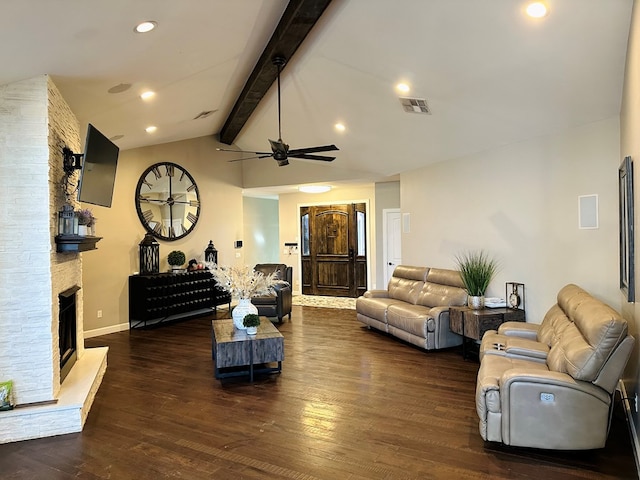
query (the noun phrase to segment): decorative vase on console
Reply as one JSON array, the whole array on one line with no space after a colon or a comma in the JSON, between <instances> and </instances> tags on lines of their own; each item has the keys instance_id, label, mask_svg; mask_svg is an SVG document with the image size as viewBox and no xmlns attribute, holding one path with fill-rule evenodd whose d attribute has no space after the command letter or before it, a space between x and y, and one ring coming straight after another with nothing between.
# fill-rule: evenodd
<instances>
[{"instance_id":1,"label":"decorative vase on console","mask_svg":"<svg viewBox=\"0 0 640 480\"><path fill-rule=\"evenodd\" d=\"M244 326L243 321L246 315L251 314L258 314L258 310L256 306L252 304L250 298L240 298L237 306L233 308L232 313L232 317L235 328L239 330L245 330L248 328Z\"/></svg>"},{"instance_id":2,"label":"decorative vase on console","mask_svg":"<svg viewBox=\"0 0 640 480\"><path fill-rule=\"evenodd\" d=\"M246 266L220 266L214 264L211 273L219 287L230 293L235 297L239 298L239 302L232 312L232 317L235 328L239 330L245 330L246 328L242 322L247 314L258 314L258 309L251 302L252 297L260 295L274 294L273 286L283 281L274 277L274 274L265 275L261 272L255 271L252 267Z\"/></svg>"}]
</instances>

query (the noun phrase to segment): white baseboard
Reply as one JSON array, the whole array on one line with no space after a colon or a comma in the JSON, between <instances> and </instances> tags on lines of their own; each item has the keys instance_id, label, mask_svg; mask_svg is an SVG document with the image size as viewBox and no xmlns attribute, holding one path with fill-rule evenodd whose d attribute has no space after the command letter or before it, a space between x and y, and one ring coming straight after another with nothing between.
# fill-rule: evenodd
<instances>
[{"instance_id":1,"label":"white baseboard","mask_svg":"<svg viewBox=\"0 0 640 480\"><path fill-rule=\"evenodd\" d=\"M618 389L620 390L623 401L622 403L627 419L630 435L633 445L633 451L638 475L640 478L640 443L638 437L636 428L629 403L627 392L624 384L621 379L618 383Z\"/></svg>"},{"instance_id":2,"label":"white baseboard","mask_svg":"<svg viewBox=\"0 0 640 480\"><path fill-rule=\"evenodd\" d=\"M84 338L90 338L108 334L112 333L116 333L122 331L129 330L129 323L123 323L114 325L91 330L84 330Z\"/></svg>"}]
</instances>

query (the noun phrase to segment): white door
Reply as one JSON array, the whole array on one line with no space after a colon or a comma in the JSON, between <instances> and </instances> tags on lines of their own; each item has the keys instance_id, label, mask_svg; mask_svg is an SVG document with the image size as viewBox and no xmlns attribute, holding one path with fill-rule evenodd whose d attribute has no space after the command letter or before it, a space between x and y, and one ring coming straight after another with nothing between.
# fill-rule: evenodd
<instances>
[{"instance_id":1,"label":"white door","mask_svg":"<svg viewBox=\"0 0 640 480\"><path fill-rule=\"evenodd\" d=\"M401 234L402 230L400 209L383 209L383 247L384 277L384 285L378 286L378 288L386 288L396 266L401 264Z\"/></svg>"}]
</instances>

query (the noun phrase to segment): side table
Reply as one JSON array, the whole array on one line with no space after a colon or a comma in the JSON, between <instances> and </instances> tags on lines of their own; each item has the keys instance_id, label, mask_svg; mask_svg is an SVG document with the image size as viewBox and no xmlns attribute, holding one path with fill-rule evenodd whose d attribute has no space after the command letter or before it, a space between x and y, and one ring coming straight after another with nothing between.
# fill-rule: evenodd
<instances>
[{"instance_id":1,"label":"side table","mask_svg":"<svg viewBox=\"0 0 640 480\"><path fill-rule=\"evenodd\" d=\"M525 311L520 309L504 308L487 308L476 310L466 307L452 307L450 309L450 328L452 332L457 333L463 336L462 349L463 358L467 359L467 350L466 346L467 340L480 341L487 330L497 330L502 323L509 321L525 321Z\"/></svg>"}]
</instances>

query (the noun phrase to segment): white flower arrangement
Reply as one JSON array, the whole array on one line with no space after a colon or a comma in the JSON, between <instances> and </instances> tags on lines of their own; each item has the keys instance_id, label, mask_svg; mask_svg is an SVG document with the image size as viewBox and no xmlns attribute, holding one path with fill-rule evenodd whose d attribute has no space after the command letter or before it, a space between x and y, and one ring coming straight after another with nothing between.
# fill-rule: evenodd
<instances>
[{"instance_id":1,"label":"white flower arrangement","mask_svg":"<svg viewBox=\"0 0 640 480\"><path fill-rule=\"evenodd\" d=\"M261 272L257 272L250 266L215 266L210 270L214 278L220 287L229 292L234 296L241 298L250 298L254 296L272 294L274 293L273 287L277 284L282 282L282 280L276 279L273 274L265 275Z\"/></svg>"}]
</instances>

